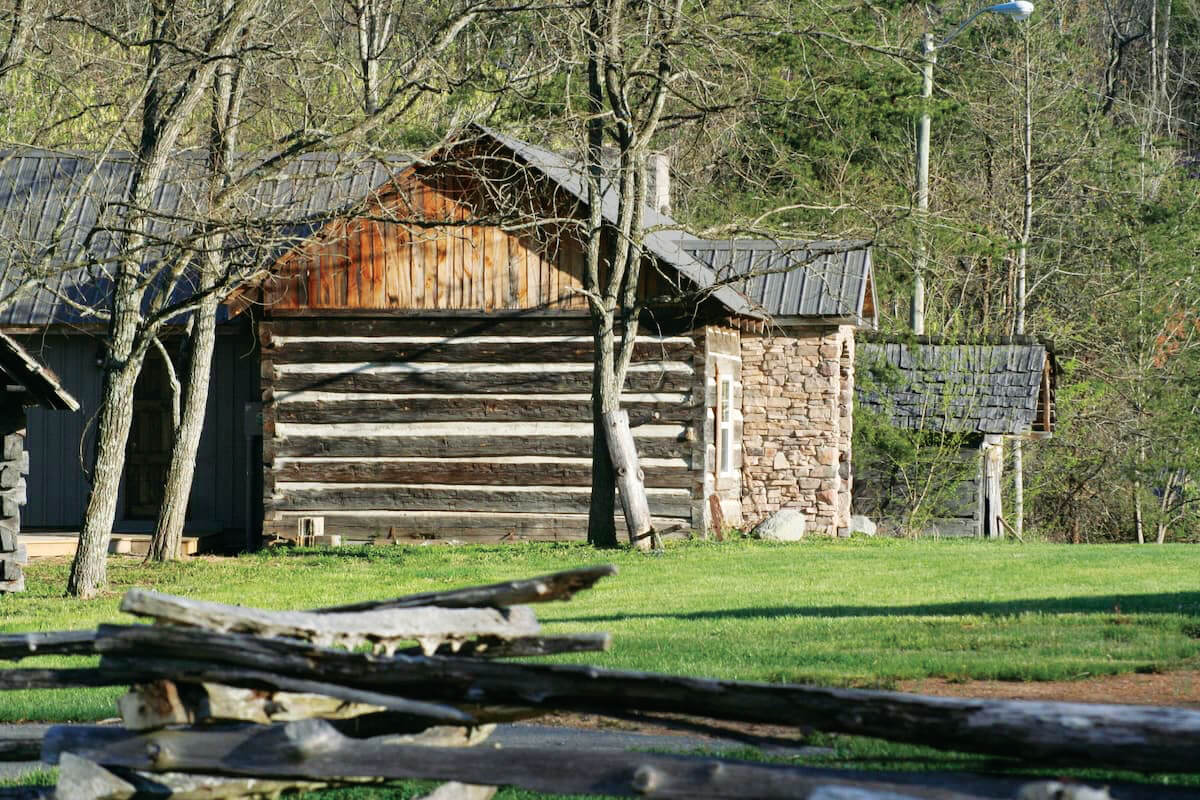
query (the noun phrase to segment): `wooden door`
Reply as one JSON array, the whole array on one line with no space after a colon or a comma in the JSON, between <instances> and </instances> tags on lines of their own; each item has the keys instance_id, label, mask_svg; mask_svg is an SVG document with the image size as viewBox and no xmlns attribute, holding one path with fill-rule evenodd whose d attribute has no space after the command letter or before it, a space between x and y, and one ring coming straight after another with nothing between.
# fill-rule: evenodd
<instances>
[{"instance_id":1,"label":"wooden door","mask_svg":"<svg viewBox=\"0 0 1200 800\"><path fill-rule=\"evenodd\" d=\"M152 351L146 358L134 392L132 424L126 452L125 483L125 519L156 519L165 493L164 486L173 446L172 397L166 369L160 353Z\"/></svg>"}]
</instances>

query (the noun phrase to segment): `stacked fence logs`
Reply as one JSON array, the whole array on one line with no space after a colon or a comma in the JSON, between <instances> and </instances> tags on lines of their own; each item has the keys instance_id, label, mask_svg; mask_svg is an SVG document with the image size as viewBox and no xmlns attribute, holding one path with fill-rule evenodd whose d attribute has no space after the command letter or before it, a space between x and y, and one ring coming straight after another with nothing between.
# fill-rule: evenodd
<instances>
[{"instance_id":1,"label":"stacked fence logs","mask_svg":"<svg viewBox=\"0 0 1200 800\"><path fill-rule=\"evenodd\" d=\"M19 402L8 396L0 407L0 496L0 594L24 591L24 578L22 566L27 561L25 549L19 540L20 524L20 507L26 503L24 475L28 473L29 457L24 447L25 437L25 412Z\"/></svg>"},{"instance_id":2,"label":"stacked fence logs","mask_svg":"<svg viewBox=\"0 0 1200 800\"><path fill-rule=\"evenodd\" d=\"M597 750L489 746L495 725L556 710L586 712L711 732L721 719L863 735L1008 758L1010 764L1032 763L1178 772L1195 770L1189 757L1200 747L1200 711L1144 707L938 698L889 692L715 680L527 661L532 656L607 650L610 637L601 633L546 635L528 604L568 598L616 570L598 566L505 583L306 611L275 611L219 604L134 589L123 598L122 611L153 621L154 625L103 625L95 631L0 635L0 659L66 653L100 653L100 665L92 668L0 670L0 689L130 685L118 704L122 726L55 726L40 743L42 761L58 766L58 800L271 797L285 791L411 779L447 781L430 796L442 800L485 800L502 784L545 793L694 798L741 797L966 800L985 797L1104 797L1108 794L1069 795L1022 780L926 773L868 773L711 758ZM34 743L10 742L0 758L27 757ZM1155 785L1149 794L1117 793L1118 797L1166 796ZM48 797L47 791L30 787L25 797ZM754 737L725 727L723 733Z\"/></svg>"}]
</instances>

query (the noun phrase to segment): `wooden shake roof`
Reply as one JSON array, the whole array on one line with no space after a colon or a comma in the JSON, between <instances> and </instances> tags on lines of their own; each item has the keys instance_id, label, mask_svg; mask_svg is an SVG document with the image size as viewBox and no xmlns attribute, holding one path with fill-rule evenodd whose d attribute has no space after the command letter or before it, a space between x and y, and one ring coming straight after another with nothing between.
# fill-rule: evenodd
<instances>
[{"instance_id":1,"label":"wooden shake roof","mask_svg":"<svg viewBox=\"0 0 1200 800\"><path fill-rule=\"evenodd\" d=\"M856 403L886 416L895 425L904 429L1006 435L1053 433L1055 374L1053 355L1044 344L1033 342L1011 342L995 344L885 343L859 343L856 354Z\"/></svg>"}]
</instances>

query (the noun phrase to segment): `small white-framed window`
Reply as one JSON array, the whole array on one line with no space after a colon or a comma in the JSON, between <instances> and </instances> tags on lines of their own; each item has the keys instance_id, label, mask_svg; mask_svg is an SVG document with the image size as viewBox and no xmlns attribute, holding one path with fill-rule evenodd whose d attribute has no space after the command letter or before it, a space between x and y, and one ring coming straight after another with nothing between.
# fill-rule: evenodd
<instances>
[{"instance_id":1,"label":"small white-framed window","mask_svg":"<svg viewBox=\"0 0 1200 800\"><path fill-rule=\"evenodd\" d=\"M717 383L718 390L717 405L717 434L718 466L720 474L729 474L733 472L733 375L719 375Z\"/></svg>"}]
</instances>

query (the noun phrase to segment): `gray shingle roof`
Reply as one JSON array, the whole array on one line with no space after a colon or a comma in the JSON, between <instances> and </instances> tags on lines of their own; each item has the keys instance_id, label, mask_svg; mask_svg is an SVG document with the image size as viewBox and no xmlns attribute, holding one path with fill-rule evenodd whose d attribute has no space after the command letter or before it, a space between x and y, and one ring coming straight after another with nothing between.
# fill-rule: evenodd
<instances>
[{"instance_id":1,"label":"gray shingle roof","mask_svg":"<svg viewBox=\"0 0 1200 800\"><path fill-rule=\"evenodd\" d=\"M874 318L868 318L865 309L874 307L870 249L864 241L729 240L692 240L682 241L680 247L711 271L717 280L729 282L773 318L797 316L853 319L859 325L874 326Z\"/></svg>"},{"instance_id":2,"label":"gray shingle roof","mask_svg":"<svg viewBox=\"0 0 1200 800\"><path fill-rule=\"evenodd\" d=\"M861 343L856 352L856 402L861 406L887 415L896 426L908 429L991 434L1024 434L1032 431L1038 412L1043 372L1047 362L1047 348L1040 344L955 345L947 344Z\"/></svg>"},{"instance_id":3,"label":"gray shingle roof","mask_svg":"<svg viewBox=\"0 0 1200 800\"><path fill-rule=\"evenodd\" d=\"M96 321L85 309L104 306L119 242L107 230L118 229L127 211L134 161L127 153L114 153L99 161L95 154L26 150L0 154L0 271L4 276L0 299L28 276L45 279L41 289L22 295L0 312L0 325L17 326ZM310 233L319 222L360 202L413 159L409 157L386 162L346 155L311 154L290 161L275 177L254 182L251 189L233 198L230 222L244 221L272 226L271 247L277 249ZM201 158L184 153L172 162L166 179L154 198L151 237L158 240L146 249L141 260L148 266L164 255L163 244L188 234L198 219L207 195Z\"/></svg>"}]
</instances>

